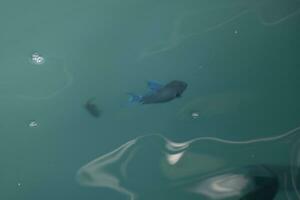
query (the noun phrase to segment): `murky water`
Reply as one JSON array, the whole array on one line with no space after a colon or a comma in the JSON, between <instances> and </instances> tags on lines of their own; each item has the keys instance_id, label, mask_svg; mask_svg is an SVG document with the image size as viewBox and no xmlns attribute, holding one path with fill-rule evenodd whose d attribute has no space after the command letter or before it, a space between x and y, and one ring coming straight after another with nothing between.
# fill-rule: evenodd
<instances>
[{"instance_id":1,"label":"murky water","mask_svg":"<svg viewBox=\"0 0 300 200\"><path fill-rule=\"evenodd\" d=\"M0 131L0 199L18 200L89 199L175 199L248 199L263 200L300 199L299 182L300 97L299 93L300 53L300 0L226 0L221 2L213 0L193 1L142 1L138 0L120 1L114 0L74 2L69 0L39 2L30 0L25 2L2 1L0 8L1 33L0 62L1 122ZM155 80L161 83L168 83L174 80L184 81L189 85L184 93L170 102L152 105L132 105L127 102L127 93L145 94L148 80Z\"/></svg>"}]
</instances>

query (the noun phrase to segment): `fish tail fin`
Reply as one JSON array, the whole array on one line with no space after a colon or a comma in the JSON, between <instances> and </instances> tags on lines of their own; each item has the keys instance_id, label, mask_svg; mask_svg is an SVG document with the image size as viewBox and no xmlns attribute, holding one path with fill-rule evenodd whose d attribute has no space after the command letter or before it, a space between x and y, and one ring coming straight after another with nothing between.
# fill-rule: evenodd
<instances>
[{"instance_id":1,"label":"fish tail fin","mask_svg":"<svg viewBox=\"0 0 300 200\"><path fill-rule=\"evenodd\" d=\"M142 96L131 93L127 93L128 96L129 94L129 97L128 102L131 103L140 103L142 99Z\"/></svg>"}]
</instances>

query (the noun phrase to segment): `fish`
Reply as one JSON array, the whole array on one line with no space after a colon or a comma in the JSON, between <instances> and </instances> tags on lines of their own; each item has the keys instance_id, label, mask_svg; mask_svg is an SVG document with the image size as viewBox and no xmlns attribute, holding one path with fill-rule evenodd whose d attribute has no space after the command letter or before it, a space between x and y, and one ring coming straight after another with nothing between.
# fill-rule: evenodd
<instances>
[{"instance_id":1,"label":"fish","mask_svg":"<svg viewBox=\"0 0 300 200\"><path fill-rule=\"evenodd\" d=\"M186 89L188 85L187 83L182 81L176 80L174 80L165 85L162 84L156 81L147 81L147 85L150 91L144 95L137 95L133 93L127 93L130 97L128 101L131 103L150 104L163 103L171 101L182 96L183 93Z\"/></svg>"},{"instance_id":2,"label":"fish","mask_svg":"<svg viewBox=\"0 0 300 200\"><path fill-rule=\"evenodd\" d=\"M88 100L87 101L84 106L85 108L93 117L98 118L100 117L101 112L96 104L94 103L95 99L96 98L92 98Z\"/></svg>"}]
</instances>

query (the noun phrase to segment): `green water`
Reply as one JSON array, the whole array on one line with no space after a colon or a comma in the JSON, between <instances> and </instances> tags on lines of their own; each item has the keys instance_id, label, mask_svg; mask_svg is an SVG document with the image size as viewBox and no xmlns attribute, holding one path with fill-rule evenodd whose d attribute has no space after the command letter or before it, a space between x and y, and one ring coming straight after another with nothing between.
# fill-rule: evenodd
<instances>
[{"instance_id":1,"label":"green water","mask_svg":"<svg viewBox=\"0 0 300 200\"><path fill-rule=\"evenodd\" d=\"M0 119L0 200L99 199L129 199L128 192L135 194L134 199L204 199L196 194L177 192L189 186L182 184L182 178L189 183L197 183L204 176L213 177L213 173L220 173L237 167L239 171L250 164L258 165L262 164L281 166L286 169L280 177L280 190L275 199L299 199L297 188L299 184L298 172L293 172L294 167L299 165L298 141L300 132L296 128L300 126L300 96L298 92L300 84L299 74L300 70L300 2L296 0L270 0L258 1L242 0L164 1L118 0L55 1L12 1L2 0L0 6L0 78L1 110ZM94 187L87 187L75 178L79 169L91 161L113 151L129 141L151 134L157 134L177 143L201 140L185 150L189 156L180 164L169 167L160 156L165 150L156 139L141 143L148 151L141 151L141 159L133 157L134 165L128 176L118 172L123 162L112 164L111 172L125 190L102 187L111 184L102 182ZM146 90L146 80L156 80L166 83L172 80L183 80L189 85L181 97L165 104L126 106L128 92L143 94ZM95 98L95 102L101 111L100 118L94 118L83 107L89 98ZM30 58L37 51L46 61L42 64L34 64ZM136 189L129 186L140 184L147 189ZM153 187L162 183L168 185L167 189ZM202 137L219 139L202 141ZM168 177L166 182L161 182L161 177ZM239 145L233 144L232 141L244 142ZM33 121L37 123L36 127L29 126ZM254 141L251 145L245 141ZM154 178L149 181L152 173Z\"/></svg>"}]
</instances>

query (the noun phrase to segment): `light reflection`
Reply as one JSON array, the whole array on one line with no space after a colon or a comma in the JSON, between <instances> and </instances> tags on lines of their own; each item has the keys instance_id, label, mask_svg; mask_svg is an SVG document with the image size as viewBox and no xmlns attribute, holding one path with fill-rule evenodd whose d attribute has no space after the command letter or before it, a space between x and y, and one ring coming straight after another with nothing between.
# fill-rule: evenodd
<instances>
[{"instance_id":1,"label":"light reflection","mask_svg":"<svg viewBox=\"0 0 300 200\"><path fill-rule=\"evenodd\" d=\"M246 177L242 174L224 174L226 175L222 175L210 178L204 181L195 188L194 187L193 192L198 193L200 193L212 199L222 199L236 196L240 196L242 194L243 190L245 190L249 183L249 178Z\"/></svg>"},{"instance_id":2,"label":"light reflection","mask_svg":"<svg viewBox=\"0 0 300 200\"><path fill-rule=\"evenodd\" d=\"M166 148L169 150L174 151L178 151L186 149L189 145L189 143L187 142L178 143L165 139L167 140L166 144Z\"/></svg>"},{"instance_id":3,"label":"light reflection","mask_svg":"<svg viewBox=\"0 0 300 200\"><path fill-rule=\"evenodd\" d=\"M166 156L169 163L169 164L173 165L177 163L183 155L185 153L183 152L179 152L181 153L171 154L167 154Z\"/></svg>"},{"instance_id":4,"label":"light reflection","mask_svg":"<svg viewBox=\"0 0 300 200\"><path fill-rule=\"evenodd\" d=\"M217 4L211 9L202 10L199 8L200 11L190 10L182 10L174 20L169 23L173 24L170 30L169 37L163 40L158 42L152 46L144 48L140 54L138 60L142 60L174 49L189 39L197 37L200 39L202 37L207 33L214 31L222 31L222 28L234 23L243 23L239 20L247 15L258 18L257 23L266 26L276 26L285 22L299 15L300 13L300 0L274 0L252 1L244 1L242 0L228 6L228 5L221 7ZM233 34L239 34L236 29Z\"/></svg>"},{"instance_id":5,"label":"light reflection","mask_svg":"<svg viewBox=\"0 0 300 200\"><path fill-rule=\"evenodd\" d=\"M177 199L186 199L192 194L199 195L198 198L223 199L229 197L241 198L246 197L250 199L265 200L275 196L278 190L278 180L283 181L279 178L290 171L291 176L287 178L287 183L294 186L280 189L299 194L298 190L299 166L294 166L299 164L299 146L290 153L290 146L281 144L290 143L299 143L299 138L300 126L296 128L276 136L260 138L256 138L245 141L234 141L211 137L203 137L180 143L173 142L161 135L156 135L142 136L128 142L117 149L90 162L79 169L76 178L79 183L84 186L101 187L105 187L113 189L128 196L133 200L138 199L148 199L147 195L155 194L159 200L159 195L170 198L175 195ZM278 166L285 162L286 166ZM282 155L275 158L273 155ZM292 163L291 167L288 166L290 161ZM255 159L251 156L255 154Z\"/></svg>"},{"instance_id":6,"label":"light reflection","mask_svg":"<svg viewBox=\"0 0 300 200\"><path fill-rule=\"evenodd\" d=\"M129 199L134 199L134 193L124 188L120 185L120 181L117 177L110 173L109 172L109 166L119 162L118 161L122 158L122 156L126 155L127 151L131 146L135 144L136 140L132 140L123 145L115 150L105 155L98 158L86 165L77 172L76 180L77 178L77 180L81 185L95 187L106 187L111 188L117 191L125 194L129 196L131 198Z\"/></svg>"},{"instance_id":7,"label":"light reflection","mask_svg":"<svg viewBox=\"0 0 300 200\"><path fill-rule=\"evenodd\" d=\"M287 21L288 20L299 15L300 13L300 1L298 0L265 0L258 6L256 11L261 23L266 26L275 26Z\"/></svg>"}]
</instances>

